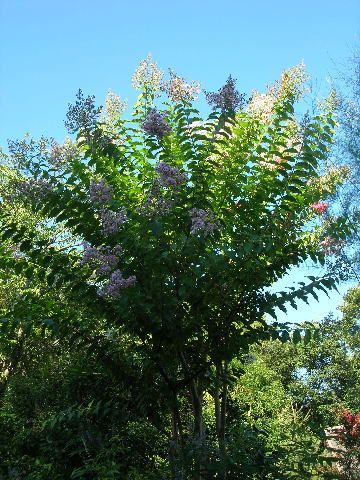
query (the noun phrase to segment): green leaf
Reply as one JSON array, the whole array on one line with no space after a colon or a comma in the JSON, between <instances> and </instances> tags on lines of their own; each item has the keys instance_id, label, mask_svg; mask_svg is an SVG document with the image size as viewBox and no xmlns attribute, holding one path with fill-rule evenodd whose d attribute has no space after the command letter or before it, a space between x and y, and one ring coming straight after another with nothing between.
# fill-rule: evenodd
<instances>
[{"instance_id":1,"label":"green leaf","mask_svg":"<svg viewBox=\"0 0 360 480\"><path fill-rule=\"evenodd\" d=\"M294 344L296 344L300 342L301 342L302 338L301 335L300 330L297 329L293 331L292 339Z\"/></svg>"},{"instance_id":2,"label":"green leaf","mask_svg":"<svg viewBox=\"0 0 360 480\"><path fill-rule=\"evenodd\" d=\"M281 334L280 339L282 343L290 342L291 339L290 336L289 332L286 330L284 330Z\"/></svg>"},{"instance_id":3,"label":"green leaf","mask_svg":"<svg viewBox=\"0 0 360 480\"><path fill-rule=\"evenodd\" d=\"M305 330L304 340L304 344L307 345L310 341L312 337L312 330L308 329Z\"/></svg>"},{"instance_id":4,"label":"green leaf","mask_svg":"<svg viewBox=\"0 0 360 480\"><path fill-rule=\"evenodd\" d=\"M151 228L151 229L153 233L156 237L159 237L162 231L163 227L160 221L156 220L152 223Z\"/></svg>"}]
</instances>

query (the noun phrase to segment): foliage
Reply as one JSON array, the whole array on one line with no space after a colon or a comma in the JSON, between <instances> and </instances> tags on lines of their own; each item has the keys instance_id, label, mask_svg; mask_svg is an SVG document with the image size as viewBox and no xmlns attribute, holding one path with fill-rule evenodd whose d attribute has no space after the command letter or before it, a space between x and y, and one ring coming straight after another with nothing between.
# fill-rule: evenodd
<instances>
[{"instance_id":1,"label":"foliage","mask_svg":"<svg viewBox=\"0 0 360 480\"><path fill-rule=\"evenodd\" d=\"M134 74L133 83L141 92L130 119L104 115L91 96L85 97L80 90L75 104L69 107L66 124L77 137L60 145L51 139L11 141L4 161L1 198L2 264L4 275L19 275L21 290L19 297L14 294L3 308L6 339L1 355L15 367L11 388L4 388L5 401L1 416L7 432L21 431L15 451L26 452L16 459L5 449L3 467L14 478L192 478L272 478L271 468L284 476L288 467L306 474L293 445L312 443L311 433L290 407L287 394L278 392L279 382L267 384L260 368L251 380L244 374L244 387L262 378L265 398L274 397L265 415L281 406L290 432L283 448L295 454L287 465L270 458L282 424L279 416L269 427L274 437L259 434L250 421L236 427L236 396L249 403L236 386L241 371L235 361L248 353L251 346L269 338L298 342L312 340L309 328L303 339L300 328L291 333L288 326L269 321L266 314L276 317L276 307L286 311L286 306L335 287L335 276L311 277L285 292L272 293L269 288L290 269L309 259L323 264L327 256L337 256L352 229L345 217L332 217L321 205L334 194L342 176L326 173L327 190L318 190L319 173L329 152L335 125L331 100L312 117L299 122L293 107L303 92L303 67L288 70L267 94L265 116L258 98L246 107L231 77L217 93L208 94L213 110L204 121L192 102L199 89L172 72L167 82L149 57ZM122 111L118 97L108 97L107 111ZM29 395L26 413L18 401ZM238 456L238 447L245 445L246 455ZM30 357L18 361L17 350ZM259 417L265 402L255 406ZM32 333L28 340L25 318ZM159 98L166 93L169 97L159 104ZM50 463L49 452L57 452ZM8 332L8 325L17 327Z\"/></svg>"},{"instance_id":2,"label":"foliage","mask_svg":"<svg viewBox=\"0 0 360 480\"><path fill-rule=\"evenodd\" d=\"M254 346L251 350L253 365L263 366L272 372L265 377L278 382L280 386L274 389L276 395L272 392L270 396L273 402L279 392L285 392L291 404L300 417L294 424L294 428L298 429L298 451L294 448L285 449L286 453L279 456L280 462L285 458L289 461L292 456L289 452L296 453L302 464L306 464L304 458L312 459L309 466L317 471L315 478L330 478L330 465L339 465L339 459L330 451L323 455L322 448L325 431L332 430L339 432L339 413L347 409L358 412L359 404L360 365L359 360L359 287L349 290L340 309L342 314L338 319L331 316L324 319L319 326L319 334L316 339L310 339L308 343L283 344L278 341L263 342L261 346ZM348 475L356 475L354 456L349 449ZM272 415L264 414L264 421L268 423L270 418L276 418L278 412L283 415L278 407ZM274 439L278 438L274 432L269 436ZM339 471L335 470L335 478L339 478ZM337 433L334 438L339 441ZM259 384L266 385L264 380ZM344 420L340 418L340 425Z\"/></svg>"}]
</instances>

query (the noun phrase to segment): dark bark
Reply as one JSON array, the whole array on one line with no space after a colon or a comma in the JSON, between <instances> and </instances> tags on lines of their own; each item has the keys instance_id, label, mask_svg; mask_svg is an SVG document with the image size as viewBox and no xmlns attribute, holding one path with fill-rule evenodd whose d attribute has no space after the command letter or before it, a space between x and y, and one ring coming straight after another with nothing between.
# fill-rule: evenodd
<instances>
[{"instance_id":1,"label":"dark bark","mask_svg":"<svg viewBox=\"0 0 360 480\"><path fill-rule=\"evenodd\" d=\"M191 378L190 369L187 363L183 352L180 352L179 356L180 356L181 363L185 372L191 379L189 383L189 389L191 398L194 422L194 429L193 434L194 440L199 447L200 457L197 461L197 468L196 479L201 480L205 480L204 473L206 470L206 454L204 453L205 441L205 435L203 423L203 403L202 392L199 386L198 380Z\"/></svg>"}]
</instances>

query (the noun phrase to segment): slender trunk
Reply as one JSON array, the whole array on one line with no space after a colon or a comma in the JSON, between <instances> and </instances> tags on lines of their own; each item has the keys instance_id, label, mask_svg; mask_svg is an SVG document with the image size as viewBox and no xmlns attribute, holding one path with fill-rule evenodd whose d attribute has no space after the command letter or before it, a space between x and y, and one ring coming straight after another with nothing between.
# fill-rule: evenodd
<instances>
[{"instance_id":1,"label":"slender trunk","mask_svg":"<svg viewBox=\"0 0 360 480\"><path fill-rule=\"evenodd\" d=\"M216 427L216 431L217 439L219 439L221 422L220 415L221 411L220 400L220 388L218 376L218 367L217 369L216 382L214 396L215 417Z\"/></svg>"},{"instance_id":2,"label":"slender trunk","mask_svg":"<svg viewBox=\"0 0 360 480\"><path fill-rule=\"evenodd\" d=\"M177 398L177 394L174 390L173 395L174 399L173 412L173 418L176 424L177 430L178 431L180 444L182 445L184 440L182 423L180 415L179 407Z\"/></svg>"},{"instance_id":3,"label":"slender trunk","mask_svg":"<svg viewBox=\"0 0 360 480\"><path fill-rule=\"evenodd\" d=\"M179 408L176 391L174 389L173 393L172 416L172 439L170 449L170 463L172 472L172 476L173 480L179 480L183 479L184 473L184 467L186 467L186 461L184 453L184 439L183 428Z\"/></svg>"},{"instance_id":4,"label":"slender trunk","mask_svg":"<svg viewBox=\"0 0 360 480\"><path fill-rule=\"evenodd\" d=\"M199 394L198 387L194 379L190 380L190 390L192 402L194 418L194 431L195 435L200 437L203 433L202 410L202 396Z\"/></svg>"},{"instance_id":5,"label":"slender trunk","mask_svg":"<svg viewBox=\"0 0 360 480\"><path fill-rule=\"evenodd\" d=\"M190 379L189 387L192 405L194 422L194 439L198 446L199 457L196 460L197 467L196 479L201 480L205 479L204 473L206 469L205 435L203 424L203 402L202 393L197 382L194 378ZM186 361L184 354L180 351L180 357L182 365L186 374L190 375L190 369Z\"/></svg>"},{"instance_id":6,"label":"slender trunk","mask_svg":"<svg viewBox=\"0 0 360 480\"><path fill-rule=\"evenodd\" d=\"M219 436L221 440L225 440L226 423L227 403L227 392L228 394L227 385L227 381L226 377L227 369L227 365L225 362L223 373L223 379L221 403L220 419L220 423Z\"/></svg>"},{"instance_id":7,"label":"slender trunk","mask_svg":"<svg viewBox=\"0 0 360 480\"><path fill-rule=\"evenodd\" d=\"M198 386L194 378L191 378L190 381L189 386L192 404L193 409L194 421L194 433L199 436L202 432L202 400L199 394ZM186 361L184 354L180 351L180 357L182 365L186 374L190 375L190 369Z\"/></svg>"},{"instance_id":8,"label":"slender trunk","mask_svg":"<svg viewBox=\"0 0 360 480\"><path fill-rule=\"evenodd\" d=\"M225 437L226 427L227 400L227 386L225 383L222 390L221 409L220 421L219 442L219 447L223 468L223 480L226 480L227 474L227 464L226 441Z\"/></svg>"},{"instance_id":9,"label":"slender trunk","mask_svg":"<svg viewBox=\"0 0 360 480\"><path fill-rule=\"evenodd\" d=\"M172 436L170 444L169 452L169 456L172 478L174 480L178 480L178 463L177 459L178 455L178 430L175 410L173 407L172 416Z\"/></svg>"},{"instance_id":10,"label":"slender trunk","mask_svg":"<svg viewBox=\"0 0 360 480\"><path fill-rule=\"evenodd\" d=\"M223 367L222 363L216 366L216 385L214 397L217 436L221 465L221 476L222 480L226 480L227 475L226 470L227 457L226 454L226 442L225 438L226 428L227 404L227 396L228 392L226 374L227 376L227 362L225 362ZM221 391L221 400L220 397L220 389Z\"/></svg>"},{"instance_id":11,"label":"slender trunk","mask_svg":"<svg viewBox=\"0 0 360 480\"><path fill-rule=\"evenodd\" d=\"M206 469L207 457L205 449L205 434L203 422L203 397L202 392L200 392L195 380L191 380L190 386L190 390L192 398L194 421L194 437L198 447L198 479L202 480L206 478Z\"/></svg>"},{"instance_id":12,"label":"slender trunk","mask_svg":"<svg viewBox=\"0 0 360 480\"><path fill-rule=\"evenodd\" d=\"M169 460L172 480L181 480L183 477L183 468L186 464L184 457L184 439L183 428L180 413L177 394L176 386L171 380L162 366L158 364L159 370L165 381L170 391L171 411L171 437L169 449ZM181 462L178 461L180 456Z\"/></svg>"}]
</instances>

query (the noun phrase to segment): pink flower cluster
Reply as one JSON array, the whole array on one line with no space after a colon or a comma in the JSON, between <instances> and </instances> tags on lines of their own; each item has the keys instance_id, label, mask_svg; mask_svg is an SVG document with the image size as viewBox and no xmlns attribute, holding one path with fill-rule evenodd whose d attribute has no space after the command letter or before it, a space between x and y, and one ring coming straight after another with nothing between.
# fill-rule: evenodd
<instances>
[{"instance_id":1,"label":"pink flower cluster","mask_svg":"<svg viewBox=\"0 0 360 480\"><path fill-rule=\"evenodd\" d=\"M66 116L65 126L70 133L74 133L81 129L91 130L95 128L100 114L103 107L95 107L95 96L90 96L84 97L84 96L80 88L76 96L76 100L75 104L70 104Z\"/></svg>"},{"instance_id":2,"label":"pink flower cluster","mask_svg":"<svg viewBox=\"0 0 360 480\"><path fill-rule=\"evenodd\" d=\"M169 213L174 204L174 199L173 192L177 190L186 180L186 176L175 167L171 166L165 162L160 162L155 166L155 170L158 176L152 184L149 193L140 210L141 213L147 216L158 215L165 215ZM168 187L167 191L163 191L162 187Z\"/></svg>"},{"instance_id":3,"label":"pink flower cluster","mask_svg":"<svg viewBox=\"0 0 360 480\"><path fill-rule=\"evenodd\" d=\"M182 77L178 76L175 72L170 69L170 80L162 83L161 90L167 93L168 97L175 103L180 102L191 102L201 90L200 83L198 82L187 83Z\"/></svg>"},{"instance_id":4,"label":"pink flower cluster","mask_svg":"<svg viewBox=\"0 0 360 480\"><path fill-rule=\"evenodd\" d=\"M219 223L214 215L211 211L197 208L190 209L191 221L192 223L190 233L193 234L202 234L205 236L213 234L215 230L219 228Z\"/></svg>"},{"instance_id":5,"label":"pink flower cluster","mask_svg":"<svg viewBox=\"0 0 360 480\"><path fill-rule=\"evenodd\" d=\"M50 154L49 161L52 166L56 168L61 168L75 157L78 153L78 149L75 143L70 142L72 141L67 141L63 144L59 144L54 141L51 146L51 150Z\"/></svg>"},{"instance_id":6,"label":"pink flower cluster","mask_svg":"<svg viewBox=\"0 0 360 480\"><path fill-rule=\"evenodd\" d=\"M161 190L160 181L155 181L152 185L148 195L143 204L140 208L139 211L141 214L146 216L151 217L155 215L160 216L168 214L173 206L174 200L170 198L166 198Z\"/></svg>"},{"instance_id":7,"label":"pink flower cluster","mask_svg":"<svg viewBox=\"0 0 360 480\"><path fill-rule=\"evenodd\" d=\"M313 209L318 213L321 214L325 213L328 209L329 207L328 203L320 201L316 203L315 203L309 206Z\"/></svg>"},{"instance_id":8,"label":"pink flower cluster","mask_svg":"<svg viewBox=\"0 0 360 480\"><path fill-rule=\"evenodd\" d=\"M184 182L186 178L184 174L179 171L176 167L173 167L164 162L161 162L156 165L155 170L159 175L158 181L161 186L170 187L176 188Z\"/></svg>"},{"instance_id":9,"label":"pink flower cluster","mask_svg":"<svg viewBox=\"0 0 360 480\"><path fill-rule=\"evenodd\" d=\"M232 111L236 111L239 107L241 108L245 103L245 95L239 93L235 87L236 85L236 80L230 75L227 80L224 86L219 89L218 92L205 92L206 99L209 104L215 109L220 109L222 113Z\"/></svg>"}]
</instances>

